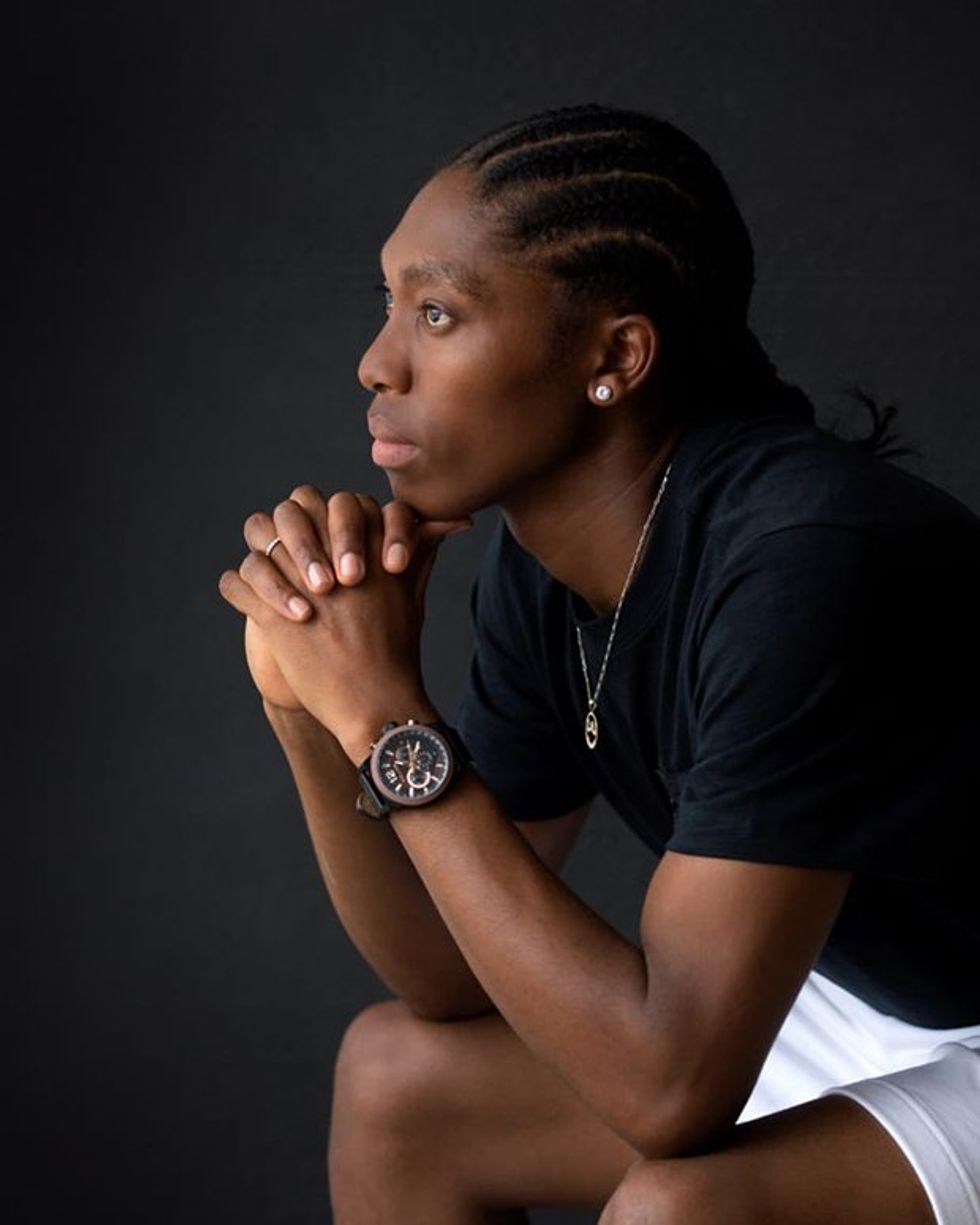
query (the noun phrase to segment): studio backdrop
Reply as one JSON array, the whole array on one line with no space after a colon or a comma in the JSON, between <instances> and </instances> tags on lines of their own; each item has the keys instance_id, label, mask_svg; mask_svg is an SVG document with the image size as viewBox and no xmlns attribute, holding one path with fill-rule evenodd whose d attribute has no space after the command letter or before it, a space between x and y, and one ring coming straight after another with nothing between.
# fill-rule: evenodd
<instances>
[{"instance_id":1,"label":"studio backdrop","mask_svg":"<svg viewBox=\"0 0 980 1225\"><path fill-rule=\"evenodd\" d=\"M11 106L24 140L8 184L20 217L7 233L15 258L13 537L10 592L7 894L14 936L8 1100L17 1222L64 1221L79 1211L126 1225L323 1225L330 1220L325 1165L333 1057L348 1022L387 991L346 938L320 878L292 780L244 664L241 618L217 593L220 572L242 561L244 517L273 507L299 483L391 496L384 472L372 464L358 360L381 323L379 249L438 160L488 129L546 107L593 101L647 109L677 123L705 146L730 183L755 239L757 277L751 322L783 375L813 396L820 420L860 435L870 421L840 390L852 381L899 410L894 425L919 454L899 461L979 511L976 20L958 3L824 3L554 0L477 5L179 2L21 5ZM430 697L447 717L460 697L472 643L467 595L497 511L442 547L429 587L422 663ZM631 939L652 861L606 803L599 801L563 876ZM536 1221L593 1218L540 1210Z\"/></svg>"}]
</instances>

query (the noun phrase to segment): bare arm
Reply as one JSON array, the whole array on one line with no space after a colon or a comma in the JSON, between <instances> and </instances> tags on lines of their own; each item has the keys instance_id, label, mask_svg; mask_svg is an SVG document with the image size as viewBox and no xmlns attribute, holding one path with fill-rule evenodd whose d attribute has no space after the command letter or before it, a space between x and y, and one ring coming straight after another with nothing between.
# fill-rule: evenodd
<instances>
[{"instance_id":1,"label":"bare arm","mask_svg":"<svg viewBox=\"0 0 980 1225\"><path fill-rule=\"evenodd\" d=\"M376 821L354 810L359 788L355 768L331 733L304 711L285 711L266 702L263 707L293 774L320 870L335 910L353 943L393 993L402 998L418 1015L435 1020L469 1016L493 1010L495 1006L471 970L388 821ZM557 873L587 816L587 806L551 821L516 823L543 863Z\"/></svg>"},{"instance_id":2,"label":"bare arm","mask_svg":"<svg viewBox=\"0 0 980 1225\"><path fill-rule=\"evenodd\" d=\"M849 885L849 873L725 860L666 852L652 876L642 916L642 948L627 941L532 855L480 778L471 775L435 803L419 810L393 814L391 822L452 935L501 1014L531 1050L562 1075L599 1117L643 1155L655 1157L687 1153L734 1122L789 1006L825 942Z\"/></svg>"},{"instance_id":3,"label":"bare arm","mask_svg":"<svg viewBox=\"0 0 980 1225\"><path fill-rule=\"evenodd\" d=\"M356 768L369 751L368 742L392 710L403 708L422 721L441 718L426 696L420 677L398 670L412 654L406 647L396 652L397 666L386 669L385 703L358 755L351 757L313 711L326 680L334 682L334 697L344 708L359 709L366 699L360 688L367 665L338 681L338 657L323 674L319 652L337 647L325 625L346 608L362 605L359 579L347 577L332 595L322 579L308 586L310 562L325 568L347 551L381 558L382 518L386 545L398 543L419 562L402 580L371 571L365 587L380 589L399 626L363 648L373 664L399 632L410 645L422 624L425 582L439 541L452 521L419 521L412 507L396 499L381 511L373 498L340 492L326 500L313 486L301 486L269 516L258 512L246 518L244 533L251 550L238 572L224 571L218 584L222 594L245 618L245 648L250 671L263 700L263 708L293 774L321 873L335 909L351 940L387 986L420 1016L437 1020L470 1016L493 1010L495 1006L472 971L387 820L377 822L354 808L359 789ZM587 806L552 820L521 823L521 841L547 870L557 873L587 815ZM355 622L377 626L382 619L376 610ZM300 596L305 611L291 610L289 599ZM272 643L291 648L278 657ZM304 626L312 604L318 610Z\"/></svg>"},{"instance_id":4,"label":"bare arm","mask_svg":"<svg viewBox=\"0 0 980 1225\"><path fill-rule=\"evenodd\" d=\"M221 577L225 597L268 633L277 664L301 706L316 711L338 739L327 754L317 726L284 738L328 886L347 931L384 979L423 1016L466 1016L495 1006L528 1047L559 1072L587 1104L636 1150L650 1158L688 1152L733 1123L780 1023L830 933L851 880L848 873L666 852L652 877L643 916L642 948L626 940L569 889L534 850L475 771L420 810L396 811L385 825L355 824L356 771L381 723L403 705L422 721L440 718L413 672L398 672L405 650L390 657L390 634L378 630L381 595L393 626L412 644L417 616L401 588L379 579L379 597L352 591L333 608L322 601L309 626L298 626L267 610L247 583L228 571ZM701 650L707 695L698 742L707 761L716 745L776 731L810 700L813 680L838 679L815 690L858 706L849 673L839 680L841 658L853 658L852 623L866 624L859 583L862 558L845 536L843 578L838 572L838 539L820 534L816 550L802 548L810 533L789 541L771 532L743 575L712 618ZM769 779L774 750L762 768L750 759L737 777L716 785L718 805ZM778 611L780 668L774 667L772 633L745 633L759 602ZM799 752L799 734L776 739L786 762ZM761 710L762 727L746 729L746 715ZM737 685L718 661L738 663ZM379 657L388 668L363 681ZM408 857L407 865L389 839L392 832ZM813 751L837 745L836 731ZM391 676L404 686L395 702Z\"/></svg>"}]
</instances>

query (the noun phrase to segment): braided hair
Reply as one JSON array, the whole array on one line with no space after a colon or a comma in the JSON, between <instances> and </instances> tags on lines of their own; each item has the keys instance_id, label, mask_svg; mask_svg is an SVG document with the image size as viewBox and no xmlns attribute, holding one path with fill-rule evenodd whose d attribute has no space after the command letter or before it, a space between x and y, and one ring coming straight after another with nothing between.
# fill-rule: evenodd
<instances>
[{"instance_id":1,"label":"braided hair","mask_svg":"<svg viewBox=\"0 0 980 1225\"><path fill-rule=\"evenodd\" d=\"M595 306L643 313L657 322L662 339L666 382L686 421L696 423L777 410L796 420L814 423L814 405L800 388L784 381L749 327L746 315L755 274L750 235L726 182L709 156L693 139L667 121L644 112L592 103L548 110L498 128L472 142L438 164L435 169L471 171L475 206L490 216L501 253L554 279L557 291L554 341L561 346ZM895 408L880 409L865 391L850 389L875 419L869 436L847 441L887 458L913 449L893 446L886 432Z\"/></svg>"}]
</instances>

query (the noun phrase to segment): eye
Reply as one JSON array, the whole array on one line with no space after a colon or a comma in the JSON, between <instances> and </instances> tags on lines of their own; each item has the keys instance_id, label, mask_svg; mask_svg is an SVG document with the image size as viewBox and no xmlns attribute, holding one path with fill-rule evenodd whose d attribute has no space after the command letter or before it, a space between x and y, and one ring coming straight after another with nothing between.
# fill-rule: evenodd
<instances>
[{"instance_id":1,"label":"eye","mask_svg":"<svg viewBox=\"0 0 980 1225\"><path fill-rule=\"evenodd\" d=\"M435 330L445 330L446 323L433 322L429 314L430 311L438 312L448 322L451 318L444 309L436 304L431 302L425 302L421 308L422 312L430 326Z\"/></svg>"},{"instance_id":2,"label":"eye","mask_svg":"<svg viewBox=\"0 0 980 1225\"><path fill-rule=\"evenodd\" d=\"M383 297L383 307L386 315L391 308L392 304L392 297L391 292L387 285L383 283L379 283L374 286L377 291L381 293Z\"/></svg>"},{"instance_id":3,"label":"eye","mask_svg":"<svg viewBox=\"0 0 980 1225\"><path fill-rule=\"evenodd\" d=\"M430 330L445 330L451 321L451 317L445 309L433 302L424 302L420 308L420 312L425 318ZM389 315L394 304L392 292L388 286L382 282L373 287L382 294L385 316ZM444 317L444 321L434 321L428 312L435 312Z\"/></svg>"}]
</instances>

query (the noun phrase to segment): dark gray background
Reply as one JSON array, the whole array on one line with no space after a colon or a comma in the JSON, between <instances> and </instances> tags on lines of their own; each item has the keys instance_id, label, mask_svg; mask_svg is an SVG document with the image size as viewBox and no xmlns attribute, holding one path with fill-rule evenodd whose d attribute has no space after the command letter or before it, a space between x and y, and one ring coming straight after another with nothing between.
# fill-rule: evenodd
<instances>
[{"instance_id":1,"label":"dark gray background","mask_svg":"<svg viewBox=\"0 0 980 1225\"><path fill-rule=\"evenodd\" d=\"M866 419L836 395L851 378L901 408L897 424L922 453L913 468L978 510L976 6L950 3L625 2L613 7L574 2L399 6L202 1L30 6L21 12L12 108L26 139L10 183L23 217L8 231L16 262L14 501L19 561L12 573L9 711L19 733L8 753L8 890L15 943L8 1009L15 1027L6 1106L20 1150L16 1221L62 1220L83 1207L105 1222L321 1225L329 1219L324 1167L332 1059L346 1023L385 990L347 940L321 883L288 771L264 721L243 661L240 617L217 595L217 576L242 558L241 522L253 509L269 509L300 481L391 496L383 473L371 464L356 362L381 320L377 251L437 159L490 127L540 108L591 100L648 108L675 120L704 144L731 182L756 240L758 279L752 320L781 370L815 396L819 419L863 431ZM429 693L447 715L458 698L471 643L465 597L496 512L482 512L476 530L445 545L430 585L424 654ZM651 859L601 803L565 874L574 888L632 937ZM540 1222L595 1218L540 1211Z\"/></svg>"}]
</instances>

